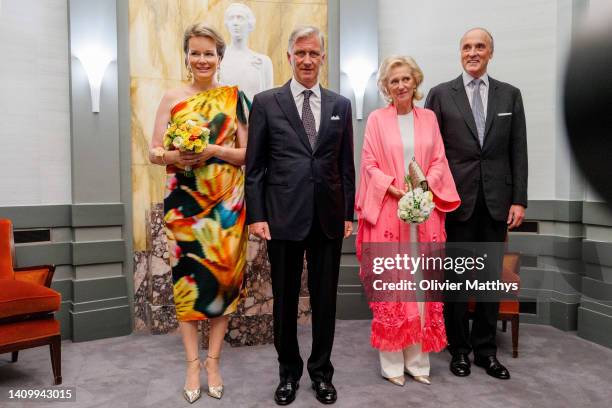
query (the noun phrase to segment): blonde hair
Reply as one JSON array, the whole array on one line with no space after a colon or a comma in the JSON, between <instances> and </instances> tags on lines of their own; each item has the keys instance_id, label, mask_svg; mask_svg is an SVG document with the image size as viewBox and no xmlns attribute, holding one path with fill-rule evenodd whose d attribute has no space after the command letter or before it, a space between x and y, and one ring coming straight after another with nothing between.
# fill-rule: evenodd
<instances>
[{"instance_id":1,"label":"blonde hair","mask_svg":"<svg viewBox=\"0 0 612 408\"><path fill-rule=\"evenodd\" d=\"M413 94L413 100L421 100L423 96L422 92L417 89L423 81L424 76L422 71L418 65L412 57L395 55L387 57L383 60L378 71L377 78L377 83L380 93L388 103L392 103L391 97L387 89L387 83L389 79L390 71L394 68L400 66L407 66L410 70L412 75L416 82L416 88Z\"/></svg>"},{"instance_id":2,"label":"blonde hair","mask_svg":"<svg viewBox=\"0 0 612 408\"><path fill-rule=\"evenodd\" d=\"M189 40L194 37L204 37L209 38L215 42L216 50L219 57L221 60L223 58L226 47L226 43L218 32L212 28L203 23L196 23L191 25L185 30L183 40L183 48L185 55L185 65L188 66Z\"/></svg>"}]
</instances>

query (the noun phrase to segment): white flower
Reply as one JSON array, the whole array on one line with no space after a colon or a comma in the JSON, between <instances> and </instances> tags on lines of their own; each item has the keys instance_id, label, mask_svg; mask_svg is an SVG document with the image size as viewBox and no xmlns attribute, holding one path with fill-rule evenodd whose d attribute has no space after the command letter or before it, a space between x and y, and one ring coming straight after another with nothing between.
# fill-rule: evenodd
<instances>
[{"instance_id":1,"label":"white flower","mask_svg":"<svg viewBox=\"0 0 612 408\"><path fill-rule=\"evenodd\" d=\"M186 121L186 124L191 127L191 126L195 126L196 124L196 122L190 119Z\"/></svg>"},{"instance_id":2,"label":"white flower","mask_svg":"<svg viewBox=\"0 0 612 408\"><path fill-rule=\"evenodd\" d=\"M423 189L419 187L407 192L398 202L398 213L397 211L398 218L407 223L422 223L428 219L435 205L433 202L433 195L428 191L423 191Z\"/></svg>"},{"instance_id":3,"label":"white flower","mask_svg":"<svg viewBox=\"0 0 612 408\"><path fill-rule=\"evenodd\" d=\"M184 141L183 140L180 136L178 136L173 139L172 144L175 148L180 149L183 145Z\"/></svg>"}]
</instances>

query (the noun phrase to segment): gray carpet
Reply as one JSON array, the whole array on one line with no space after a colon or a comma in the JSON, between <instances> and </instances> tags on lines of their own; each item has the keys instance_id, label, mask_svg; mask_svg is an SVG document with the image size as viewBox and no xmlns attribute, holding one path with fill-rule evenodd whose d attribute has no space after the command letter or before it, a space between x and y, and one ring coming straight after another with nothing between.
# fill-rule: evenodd
<instances>
[{"instance_id":1,"label":"gray carpet","mask_svg":"<svg viewBox=\"0 0 612 408\"><path fill-rule=\"evenodd\" d=\"M519 359L510 358L510 333L499 333L499 358L511 370L512 380L503 381L488 377L481 368L474 367L471 377L457 378L448 371L448 353L432 355L432 386L424 386L408 379L404 388L392 385L380 378L377 352L369 347L369 321L338 321L335 346L332 359L336 369L334 380L339 397L336 407L471 407L609 407L612 400L612 351L551 327L521 324ZM63 342L63 386L76 386L77 402L49 403L32 402L26 403L7 402L5 397L0 398L0 407L111 407L180 407L189 406L180 395L184 372L181 340L177 334L154 336L142 334L82 343ZM222 370L227 392L220 402L204 396L193 407L274 407L273 392L277 384L277 370L275 352L272 345L242 348L225 347L222 362ZM8 387L40 387L50 385L52 380L48 348L22 350L18 363L9 363L10 354L0 355L0 390L5 393ZM290 407L319 407L305 372L296 400ZM310 347L310 327L304 327L300 329L301 354L307 358Z\"/></svg>"}]
</instances>

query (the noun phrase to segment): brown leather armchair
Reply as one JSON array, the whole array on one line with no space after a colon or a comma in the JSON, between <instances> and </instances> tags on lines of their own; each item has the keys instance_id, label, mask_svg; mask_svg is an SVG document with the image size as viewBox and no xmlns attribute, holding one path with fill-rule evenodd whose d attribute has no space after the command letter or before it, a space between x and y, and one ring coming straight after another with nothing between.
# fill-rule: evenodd
<instances>
[{"instance_id":1,"label":"brown leather armchair","mask_svg":"<svg viewBox=\"0 0 612 408\"><path fill-rule=\"evenodd\" d=\"M54 312L59 311L61 298L60 294L49 287L55 270L54 266L39 266L23 268L14 268L14 246L12 224L9 219L0 219L0 354L12 352L12 362L17 362L19 350L46 345L50 346L51 361L55 385L61 384L61 339L59 322L54 318Z\"/></svg>"}]
</instances>

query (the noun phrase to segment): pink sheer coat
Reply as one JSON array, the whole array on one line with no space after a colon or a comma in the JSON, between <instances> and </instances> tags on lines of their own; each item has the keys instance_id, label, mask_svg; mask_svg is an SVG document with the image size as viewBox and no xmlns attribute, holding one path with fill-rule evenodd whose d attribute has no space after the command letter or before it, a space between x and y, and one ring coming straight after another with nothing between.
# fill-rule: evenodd
<instances>
[{"instance_id":1,"label":"pink sheer coat","mask_svg":"<svg viewBox=\"0 0 612 408\"><path fill-rule=\"evenodd\" d=\"M403 148L398 122L397 111L393 104L373 112L369 115L366 127L361 161L360 176L355 208L358 216L357 255L360 259L363 243L374 242L411 242L409 225L400 221L397 215L398 200L386 193L390 184L403 189L407 165L404 161ZM436 117L431 110L415 107L413 111L414 119L414 157L425 173L430 189L434 196L435 209L427 221L417 226L418 242L443 242L447 239L444 226L445 213L455 210L461 203L450 171ZM425 319L422 327L416 302L369 302L373 315L371 339L372 346L383 351L398 351L414 343L421 343L423 352L439 351L447 345L442 311L444 306L438 302L427 302L424 309ZM363 278L363 270L359 273Z\"/></svg>"}]
</instances>

